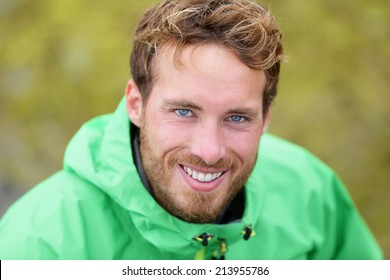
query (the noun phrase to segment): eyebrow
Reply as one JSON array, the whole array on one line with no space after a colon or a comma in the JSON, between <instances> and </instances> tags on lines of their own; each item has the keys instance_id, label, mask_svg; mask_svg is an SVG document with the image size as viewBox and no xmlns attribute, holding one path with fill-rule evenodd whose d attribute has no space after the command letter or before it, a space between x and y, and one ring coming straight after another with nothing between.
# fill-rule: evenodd
<instances>
[{"instance_id":1,"label":"eyebrow","mask_svg":"<svg viewBox=\"0 0 390 280\"><path fill-rule=\"evenodd\" d=\"M228 111L227 115L242 115L251 118L257 118L259 115L259 111L254 108L250 107L237 107L239 108L234 108Z\"/></svg>"},{"instance_id":2,"label":"eyebrow","mask_svg":"<svg viewBox=\"0 0 390 280\"><path fill-rule=\"evenodd\" d=\"M165 99L167 100L163 100L161 107L164 108L181 108L192 109L201 111L202 110L201 107L200 107L192 102L188 101L181 100Z\"/></svg>"},{"instance_id":3,"label":"eyebrow","mask_svg":"<svg viewBox=\"0 0 390 280\"><path fill-rule=\"evenodd\" d=\"M163 101L161 106L164 110L164 108L180 108L191 109L195 110L202 111L202 108L194 103L190 101L182 100L167 99ZM259 116L259 112L256 108L250 107L236 107L238 108L233 108L228 111L226 115L241 115L246 116L250 118L256 118Z\"/></svg>"}]
</instances>

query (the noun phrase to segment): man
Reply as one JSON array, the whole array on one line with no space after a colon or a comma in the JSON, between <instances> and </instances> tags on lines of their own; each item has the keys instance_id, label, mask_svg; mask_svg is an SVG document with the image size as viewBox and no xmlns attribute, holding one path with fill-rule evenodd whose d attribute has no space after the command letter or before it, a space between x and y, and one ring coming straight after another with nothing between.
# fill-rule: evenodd
<instances>
[{"instance_id":1,"label":"man","mask_svg":"<svg viewBox=\"0 0 390 280\"><path fill-rule=\"evenodd\" d=\"M8 259L381 259L380 249L353 204L341 182L331 170L302 148L265 133L270 117L270 106L275 96L283 50L280 33L271 14L262 7L248 0L164 0L144 14L137 28L130 62L133 78L127 84L126 97L112 115L99 117L85 124L70 142L65 154L64 169L35 187L9 210L0 223L0 258Z\"/></svg>"}]
</instances>

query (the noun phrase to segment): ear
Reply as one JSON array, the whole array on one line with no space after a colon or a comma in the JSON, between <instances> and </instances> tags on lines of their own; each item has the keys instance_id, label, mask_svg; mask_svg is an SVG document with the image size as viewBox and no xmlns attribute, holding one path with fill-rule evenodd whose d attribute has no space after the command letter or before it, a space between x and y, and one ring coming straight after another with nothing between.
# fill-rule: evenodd
<instances>
[{"instance_id":1,"label":"ear","mask_svg":"<svg viewBox=\"0 0 390 280\"><path fill-rule=\"evenodd\" d=\"M263 135L266 131L267 132L270 121L271 113L271 106L270 106L267 111L266 115L264 117L263 124L262 133Z\"/></svg>"},{"instance_id":2,"label":"ear","mask_svg":"<svg viewBox=\"0 0 390 280\"><path fill-rule=\"evenodd\" d=\"M138 87L135 82L132 79L128 81L126 88L126 107L128 115L132 123L137 126L140 127L142 115L142 97Z\"/></svg>"}]
</instances>

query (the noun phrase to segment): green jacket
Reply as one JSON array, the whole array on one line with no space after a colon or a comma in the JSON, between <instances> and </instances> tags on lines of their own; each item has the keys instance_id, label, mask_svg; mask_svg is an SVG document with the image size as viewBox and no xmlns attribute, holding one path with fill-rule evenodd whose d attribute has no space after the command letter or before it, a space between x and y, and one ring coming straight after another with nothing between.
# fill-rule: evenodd
<instances>
[{"instance_id":1,"label":"green jacket","mask_svg":"<svg viewBox=\"0 0 390 280\"><path fill-rule=\"evenodd\" d=\"M64 169L33 188L10 208L0 222L0 259L208 259L225 255L226 259L381 259L382 254L374 238L358 213L346 190L333 171L303 149L271 135L263 135L258 162L245 187L245 209L242 219L228 224L190 224L173 217L160 207L142 184L133 161L130 143L129 120L123 100L114 114L98 117L85 124L70 142L65 154Z\"/></svg>"}]
</instances>

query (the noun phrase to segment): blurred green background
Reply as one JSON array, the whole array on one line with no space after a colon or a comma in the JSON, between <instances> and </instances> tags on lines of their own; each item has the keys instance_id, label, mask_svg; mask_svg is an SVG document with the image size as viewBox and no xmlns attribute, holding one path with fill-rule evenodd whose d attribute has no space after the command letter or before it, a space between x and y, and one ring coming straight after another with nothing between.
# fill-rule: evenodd
<instances>
[{"instance_id":1,"label":"blurred green background","mask_svg":"<svg viewBox=\"0 0 390 280\"><path fill-rule=\"evenodd\" d=\"M386 258L390 259L390 113L388 101L390 70L390 10L388 1L374 0L369 1L357 0L265 0L277 18L284 35L284 44L288 59L282 69L279 95L274 105L270 131L306 147L336 170L347 186L359 209L382 246ZM130 77L128 59L131 48L131 37L140 14L155 1L57 0L0 0L0 217L13 200L40 181L61 168L64 149L72 136L85 121L97 115L112 112L124 93L125 84Z\"/></svg>"}]
</instances>

